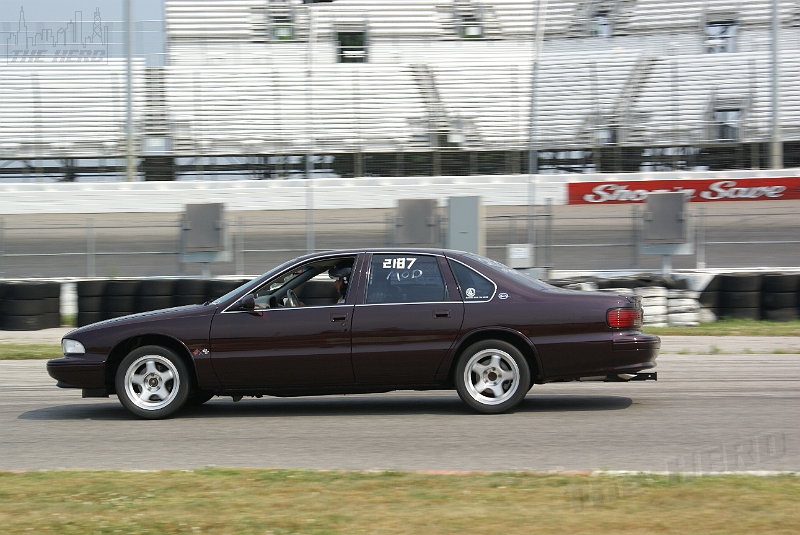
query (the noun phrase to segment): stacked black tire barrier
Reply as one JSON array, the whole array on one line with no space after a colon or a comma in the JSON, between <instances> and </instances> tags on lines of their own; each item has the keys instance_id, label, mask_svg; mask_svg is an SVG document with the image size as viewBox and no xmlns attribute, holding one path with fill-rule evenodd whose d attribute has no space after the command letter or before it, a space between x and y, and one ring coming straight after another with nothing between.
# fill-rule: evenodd
<instances>
[{"instance_id":1,"label":"stacked black tire barrier","mask_svg":"<svg viewBox=\"0 0 800 535\"><path fill-rule=\"evenodd\" d=\"M61 284L56 282L40 282L15 282L3 284L0 290L0 329L22 331L55 328L61 326L60 307L60 300Z\"/></svg>"},{"instance_id":2,"label":"stacked black tire barrier","mask_svg":"<svg viewBox=\"0 0 800 535\"><path fill-rule=\"evenodd\" d=\"M80 327L94 323L106 319L103 310L105 288L108 281L104 280L85 280L76 282L77 295L78 297L78 306L77 325Z\"/></svg>"},{"instance_id":3,"label":"stacked black tire barrier","mask_svg":"<svg viewBox=\"0 0 800 535\"><path fill-rule=\"evenodd\" d=\"M757 320L761 319L761 290L762 274L727 274L721 276L719 299L719 316L723 318L731 318Z\"/></svg>"},{"instance_id":4,"label":"stacked black tire barrier","mask_svg":"<svg viewBox=\"0 0 800 535\"><path fill-rule=\"evenodd\" d=\"M761 309L762 319L772 321L792 321L798 319L798 292L800 292L800 274L772 274L763 276L761 287Z\"/></svg>"},{"instance_id":5,"label":"stacked black tire barrier","mask_svg":"<svg viewBox=\"0 0 800 535\"><path fill-rule=\"evenodd\" d=\"M721 276L715 276L700 294L699 298L699 302L702 308L713 313L714 317L719 317L719 312L720 300Z\"/></svg>"},{"instance_id":6,"label":"stacked black tire barrier","mask_svg":"<svg viewBox=\"0 0 800 535\"><path fill-rule=\"evenodd\" d=\"M206 300L214 300L237 288L249 280L250 279L237 279L233 280L227 279L213 279L208 281L206 289Z\"/></svg>"},{"instance_id":7,"label":"stacked black tire barrier","mask_svg":"<svg viewBox=\"0 0 800 535\"><path fill-rule=\"evenodd\" d=\"M103 299L103 313L104 319L112 319L132 314L137 312L137 298L140 281L136 280L123 280L111 280L106 283Z\"/></svg>"},{"instance_id":8,"label":"stacked black tire barrier","mask_svg":"<svg viewBox=\"0 0 800 535\"><path fill-rule=\"evenodd\" d=\"M175 281L173 306L181 306L197 304L203 304L206 300L206 295L207 279L197 279L183 278Z\"/></svg>"},{"instance_id":9,"label":"stacked black tire barrier","mask_svg":"<svg viewBox=\"0 0 800 535\"><path fill-rule=\"evenodd\" d=\"M175 302L175 292L176 280L165 278L153 278L149 279L144 279L139 282L135 307L137 312L145 312L169 308L173 307Z\"/></svg>"}]
</instances>

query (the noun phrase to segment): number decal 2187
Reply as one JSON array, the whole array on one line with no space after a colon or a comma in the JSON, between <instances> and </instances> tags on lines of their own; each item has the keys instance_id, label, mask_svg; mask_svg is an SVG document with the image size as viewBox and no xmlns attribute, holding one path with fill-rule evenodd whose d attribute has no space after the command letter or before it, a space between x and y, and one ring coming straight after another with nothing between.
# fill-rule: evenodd
<instances>
[{"instance_id":1,"label":"number decal 2187","mask_svg":"<svg viewBox=\"0 0 800 535\"><path fill-rule=\"evenodd\" d=\"M415 258L407 258L402 257L398 258L388 258L383 261L382 268L387 269L410 269L413 265L417 259Z\"/></svg>"}]
</instances>

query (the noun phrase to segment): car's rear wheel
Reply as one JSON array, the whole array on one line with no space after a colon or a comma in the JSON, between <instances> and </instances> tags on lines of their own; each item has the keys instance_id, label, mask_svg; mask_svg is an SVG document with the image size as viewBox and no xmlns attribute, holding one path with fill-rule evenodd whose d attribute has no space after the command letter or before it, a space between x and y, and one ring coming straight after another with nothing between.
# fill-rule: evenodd
<instances>
[{"instance_id":1,"label":"car's rear wheel","mask_svg":"<svg viewBox=\"0 0 800 535\"><path fill-rule=\"evenodd\" d=\"M530 371L527 361L518 349L511 344L498 340L485 340L472 345L463 352L457 364L455 372L455 382L457 391L462 400L475 410L486 413L500 413L513 409L523 400L531 384Z\"/></svg>"},{"instance_id":2,"label":"car's rear wheel","mask_svg":"<svg viewBox=\"0 0 800 535\"><path fill-rule=\"evenodd\" d=\"M164 418L173 414L185 404L189 396L190 384L189 372L184 362L171 350L158 346L144 346L133 351L124 358L117 371L115 383L117 394L123 406L136 415L148 419Z\"/></svg>"}]
</instances>

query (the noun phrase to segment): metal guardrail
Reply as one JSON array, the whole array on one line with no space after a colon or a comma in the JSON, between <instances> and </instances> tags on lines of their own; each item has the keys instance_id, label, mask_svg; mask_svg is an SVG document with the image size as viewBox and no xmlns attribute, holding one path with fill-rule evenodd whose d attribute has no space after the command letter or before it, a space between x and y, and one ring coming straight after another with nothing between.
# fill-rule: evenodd
<instances>
[{"instance_id":1,"label":"metal guardrail","mask_svg":"<svg viewBox=\"0 0 800 535\"><path fill-rule=\"evenodd\" d=\"M136 276L144 274L175 275L185 274L180 261L180 222L156 224L139 233L136 227L108 224L96 225L91 217L83 227L26 224L10 226L0 217L0 278L42 276L93 277L117 269L115 259L128 270L119 276ZM708 216L700 211L693 216L695 252L682 262L697 268L724 267L753 267L752 260L766 261L773 266L795 267L800 265L800 223L789 207L766 214L743 213ZM638 218L626 215L601 219L581 216L557 218L551 210L536 214L534 221L536 267L550 269L638 269L648 262L640 253L643 242ZM268 267L305 253L305 224L302 220L271 223L250 223L240 216L230 221L232 259L215 267L217 274L232 275L265 271ZM392 217L379 222L363 219L317 222L317 250L359 247L394 246L396 242ZM506 243L525 243L529 215L499 215L485 218L487 256L505 263ZM447 218L439 217L438 242L428 245L445 247ZM736 229L733 222L758 216L760 227ZM57 273L45 275L48 269Z\"/></svg>"}]
</instances>

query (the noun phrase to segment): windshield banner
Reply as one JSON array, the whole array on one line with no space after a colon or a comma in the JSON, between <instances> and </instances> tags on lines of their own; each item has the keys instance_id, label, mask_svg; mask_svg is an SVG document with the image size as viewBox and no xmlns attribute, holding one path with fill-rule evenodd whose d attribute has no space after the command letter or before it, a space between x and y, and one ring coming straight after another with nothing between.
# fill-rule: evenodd
<instances>
[{"instance_id":1,"label":"windshield banner","mask_svg":"<svg viewBox=\"0 0 800 535\"><path fill-rule=\"evenodd\" d=\"M569 182L568 187L568 204L609 204L640 203L645 201L650 193L661 192L683 192L693 202L772 200L800 199L800 177L782 177L778 178L712 179L695 180L691 179L616 181L590 182Z\"/></svg>"}]
</instances>

